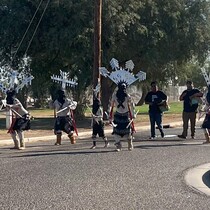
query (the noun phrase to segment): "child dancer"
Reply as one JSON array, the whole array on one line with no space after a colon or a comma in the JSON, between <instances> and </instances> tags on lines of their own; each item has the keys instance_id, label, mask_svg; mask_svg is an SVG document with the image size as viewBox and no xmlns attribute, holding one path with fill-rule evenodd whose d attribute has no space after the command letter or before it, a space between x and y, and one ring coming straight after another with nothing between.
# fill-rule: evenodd
<instances>
[{"instance_id":1,"label":"child dancer","mask_svg":"<svg viewBox=\"0 0 210 210\"><path fill-rule=\"evenodd\" d=\"M93 133L92 131L93 147L92 145L91 149L95 149L96 147L96 139L97 135L103 139L105 143L105 144L104 148L108 147L109 144L106 136L105 135L104 130L103 113L103 112L100 101L97 97L94 97L93 101L92 114L92 125Z\"/></svg>"}]
</instances>

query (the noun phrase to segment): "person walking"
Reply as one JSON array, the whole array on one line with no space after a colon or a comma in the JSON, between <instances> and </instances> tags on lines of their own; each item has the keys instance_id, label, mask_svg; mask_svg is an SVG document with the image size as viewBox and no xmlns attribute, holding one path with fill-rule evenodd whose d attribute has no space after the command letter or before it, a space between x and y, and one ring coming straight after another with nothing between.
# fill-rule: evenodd
<instances>
[{"instance_id":1,"label":"person walking","mask_svg":"<svg viewBox=\"0 0 210 210\"><path fill-rule=\"evenodd\" d=\"M111 125L113 126L113 130L112 134L114 135L116 151L122 151L122 146L121 142L122 138L126 138L128 142L128 149L130 152L133 148L133 133L136 132L134 125L134 119L136 118L136 114L134 114L135 108L135 101L131 94L128 94L127 89L130 85L137 81L142 81L146 79L146 73L140 70L136 75L133 73L134 65L133 61L131 60L126 61L124 66L121 64L120 66L118 59L112 58L110 62L113 71L111 73L104 67L100 67L99 70L101 75L110 79L117 85L117 87L112 95L110 102L109 120Z\"/></svg>"},{"instance_id":2,"label":"person walking","mask_svg":"<svg viewBox=\"0 0 210 210\"><path fill-rule=\"evenodd\" d=\"M95 149L96 147L96 139L97 135L103 139L105 144L104 148L107 148L109 144L106 136L105 135L104 128L103 113L103 109L102 109L100 100L96 97L95 96L93 100L92 113L92 134L93 144L91 148L91 149Z\"/></svg>"},{"instance_id":3,"label":"person walking","mask_svg":"<svg viewBox=\"0 0 210 210\"><path fill-rule=\"evenodd\" d=\"M116 92L112 95L111 103L110 118L110 125L111 123L113 127L113 131L112 134L114 135L115 139L116 150L120 152L122 148L121 139L126 136L128 143L128 149L130 152L133 148L133 139L134 125L132 119L133 121L134 115L134 107L131 102L131 98L129 94L127 94L126 90L127 86L125 82L122 82L118 84L118 88ZM113 110L115 106L115 111L113 114Z\"/></svg>"},{"instance_id":4,"label":"person walking","mask_svg":"<svg viewBox=\"0 0 210 210\"><path fill-rule=\"evenodd\" d=\"M74 135L75 128L74 124L74 120L72 117L71 111L75 109L76 109L77 103L67 98L66 97L65 92L62 90L58 90L57 95L58 96L56 100L54 101L53 106L55 111L56 117L54 128L54 132L56 136L56 140L55 145L61 145L61 143L62 131L68 134L68 136L71 142L71 144L75 144L76 142Z\"/></svg>"},{"instance_id":5,"label":"person walking","mask_svg":"<svg viewBox=\"0 0 210 210\"><path fill-rule=\"evenodd\" d=\"M183 91L179 98L180 101L183 101L183 110L182 114L183 126L183 131L181 135L178 135L179 138L186 139L188 134L188 124L190 120L191 132L191 138L194 139L195 137L195 130L196 120L196 116L198 105L201 96L202 98L203 94L200 90L193 87L193 82L189 80L186 83L187 89Z\"/></svg>"},{"instance_id":6,"label":"person walking","mask_svg":"<svg viewBox=\"0 0 210 210\"><path fill-rule=\"evenodd\" d=\"M21 149L19 150L25 149L24 131L30 129L30 119L28 111L24 108L20 101L16 98L16 91L14 90L10 90L5 94L7 94L6 99L6 108L9 112L10 109L12 113L12 122L10 127L8 131L10 134L12 138L14 143L14 147L10 149Z\"/></svg>"},{"instance_id":7,"label":"person walking","mask_svg":"<svg viewBox=\"0 0 210 210\"><path fill-rule=\"evenodd\" d=\"M156 135L155 134L155 124L157 124L157 126L161 134L162 139L164 136L163 128L162 123L162 119L163 113L160 107L161 106L165 103L167 102L167 96L165 93L158 89L157 83L158 82L154 81L152 82L151 83L151 91L148 92L145 98L145 104L148 104L149 106L149 110L150 128L151 134L150 139L155 139Z\"/></svg>"}]
</instances>

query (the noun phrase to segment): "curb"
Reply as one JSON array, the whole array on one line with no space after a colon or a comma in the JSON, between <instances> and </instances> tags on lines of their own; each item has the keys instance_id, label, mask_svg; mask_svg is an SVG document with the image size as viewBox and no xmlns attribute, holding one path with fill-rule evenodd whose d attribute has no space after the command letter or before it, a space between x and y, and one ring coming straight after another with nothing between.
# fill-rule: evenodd
<instances>
[{"instance_id":1,"label":"curb","mask_svg":"<svg viewBox=\"0 0 210 210\"><path fill-rule=\"evenodd\" d=\"M196 190L207 195L208 196L210 196L210 163L207 163L194 168L189 169L186 174L185 177L185 181L187 185Z\"/></svg>"}]
</instances>

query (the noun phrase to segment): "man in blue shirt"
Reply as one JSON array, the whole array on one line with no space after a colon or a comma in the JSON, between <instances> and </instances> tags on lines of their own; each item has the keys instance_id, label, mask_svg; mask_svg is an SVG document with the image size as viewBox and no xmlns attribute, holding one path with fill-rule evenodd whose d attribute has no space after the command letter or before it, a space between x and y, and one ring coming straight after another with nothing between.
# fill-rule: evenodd
<instances>
[{"instance_id":1,"label":"man in blue shirt","mask_svg":"<svg viewBox=\"0 0 210 210\"><path fill-rule=\"evenodd\" d=\"M194 140L195 136L195 132L196 116L198 105L199 98L203 96L203 93L199 90L193 87L193 85L192 81L188 80L186 83L187 89L183 91L181 95L180 96L180 101L183 101L183 111L182 115L183 125L183 131L181 135L178 135L179 138L186 139L187 137L188 126L188 122L190 121L191 129L191 136Z\"/></svg>"},{"instance_id":2,"label":"man in blue shirt","mask_svg":"<svg viewBox=\"0 0 210 210\"><path fill-rule=\"evenodd\" d=\"M147 93L146 97L145 98L145 104L149 104L149 112L151 131L151 135L150 139L154 139L155 137L155 123L156 123L161 134L161 137L164 137L164 135L162 123L162 116L163 114L159 106L163 104L163 102L167 101L167 97L162 91L158 90L157 82L155 81L154 80L151 84L151 91Z\"/></svg>"}]
</instances>

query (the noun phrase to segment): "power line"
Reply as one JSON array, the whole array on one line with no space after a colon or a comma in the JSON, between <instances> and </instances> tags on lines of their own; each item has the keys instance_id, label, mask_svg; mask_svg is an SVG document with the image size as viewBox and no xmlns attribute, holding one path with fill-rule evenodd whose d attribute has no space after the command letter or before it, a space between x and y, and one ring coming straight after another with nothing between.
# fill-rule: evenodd
<instances>
[{"instance_id":1,"label":"power line","mask_svg":"<svg viewBox=\"0 0 210 210\"><path fill-rule=\"evenodd\" d=\"M31 39L25 52L26 55L27 53L27 52L30 46L35 34L42 19L49 4L50 0L48 0L48 1L41 16L39 21L35 29Z\"/></svg>"},{"instance_id":2,"label":"power line","mask_svg":"<svg viewBox=\"0 0 210 210\"><path fill-rule=\"evenodd\" d=\"M27 34L30 27L39 9L43 1L44 0L41 0L32 18L23 36L17 49L13 57L13 59L16 57L17 53L19 50L21 46L23 41L25 38L26 34Z\"/></svg>"},{"instance_id":3,"label":"power line","mask_svg":"<svg viewBox=\"0 0 210 210\"><path fill-rule=\"evenodd\" d=\"M28 33L28 31L37 13L44 0L40 0L40 2L30 22L24 34L18 47L14 55L12 61L15 58L25 38L27 33ZM37 25L32 36L26 49L25 54L26 55L30 46L35 35L39 25L43 17L50 2L50 0L48 0L45 6L44 11L43 11L38 23L37 24Z\"/></svg>"}]
</instances>

